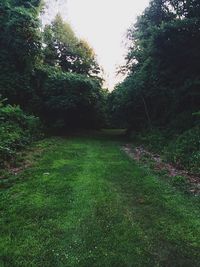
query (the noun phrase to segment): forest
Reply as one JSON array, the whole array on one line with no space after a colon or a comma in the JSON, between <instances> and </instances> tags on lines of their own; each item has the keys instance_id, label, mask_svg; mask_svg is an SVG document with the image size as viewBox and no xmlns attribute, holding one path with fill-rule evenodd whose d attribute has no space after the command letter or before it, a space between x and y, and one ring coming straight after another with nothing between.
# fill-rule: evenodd
<instances>
[{"instance_id":1,"label":"forest","mask_svg":"<svg viewBox=\"0 0 200 267\"><path fill-rule=\"evenodd\" d=\"M179 266L192 267L199 266L200 232L199 203L200 185L200 0L151 0L148 6L127 31L126 39L127 49L124 65L117 71L126 78L112 90L105 88L102 68L98 62L95 52L88 42L78 37L70 23L58 13L50 24L42 25L41 17L46 8L42 0L1 0L0 7L0 214L0 267L43 266L96 267Z\"/></svg>"}]
</instances>

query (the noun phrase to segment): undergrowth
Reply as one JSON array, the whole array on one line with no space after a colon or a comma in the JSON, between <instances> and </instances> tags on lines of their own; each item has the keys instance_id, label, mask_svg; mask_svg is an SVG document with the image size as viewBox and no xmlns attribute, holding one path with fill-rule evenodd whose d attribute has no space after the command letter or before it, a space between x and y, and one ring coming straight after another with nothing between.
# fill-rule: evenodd
<instances>
[{"instance_id":1,"label":"undergrowth","mask_svg":"<svg viewBox=\"0 0 200 267\"><path fill-rule=\"evenodd\" d=\"M5 105L0 102L0 167L1 171L8 165L12 164L16 160L18 151L35 140L41 136L41 128L40 123L38 118L26 114L17 106Z\"/></svg>"},{"instance_id":2,"label":"undergrowth","mask_svg":"<svg viewBox=\"0 0 200 267\"><path fill-rule=\"evenodd\" d=\"M166 131L155 129L138 134L134 136L135 139L138 144L143 144L147 147L152 151L156 153L160 153L162 155L163 159L173 163L174 164L193 173L198 174L200 173L200 126L196 126L180 134L172 134L165 130Z\"/></svg>"}]
</instances>

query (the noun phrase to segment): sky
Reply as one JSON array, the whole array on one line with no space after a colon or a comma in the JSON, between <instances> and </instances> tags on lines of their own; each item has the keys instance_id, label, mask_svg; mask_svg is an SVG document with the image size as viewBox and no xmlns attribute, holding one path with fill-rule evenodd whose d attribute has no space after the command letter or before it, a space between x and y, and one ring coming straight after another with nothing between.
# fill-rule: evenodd
<instances>
[{"instance_id":1,"label":"sky","mask_svg":"<svg viewBox=\"0 0 200 267\"><path fill-rule=\"evenodd\" d=\"M67 20L72 26L78 37L82 38L87 41L94 50L97 56L98 63L101 65L104 70L105 86L111 90L113 89L115 85L123 79L123 77L116 76L116 71L119 66L123 65L126 52L126 48L125 44L126 38L126 33L129 27L136 22L137 16L141 14L144 9L148 6L149 0L45 0L49 8L43 18L44 22L50 22L55 15L59 12L65 20Z\"/></svg>"}]
</instances>

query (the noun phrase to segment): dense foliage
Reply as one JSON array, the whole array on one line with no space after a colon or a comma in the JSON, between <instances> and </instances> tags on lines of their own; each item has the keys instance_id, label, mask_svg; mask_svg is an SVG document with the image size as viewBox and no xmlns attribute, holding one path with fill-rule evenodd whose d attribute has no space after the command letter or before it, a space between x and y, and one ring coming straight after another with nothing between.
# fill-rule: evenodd
<instances>
[{"instance_id":1,"label":"dense foliage","mask_svg":"<svg viewBox=\"0 0 200 267\"><path fill-rule=\"evenodd\" d=\"M3 98L7 98L10 104L19 105L27 112L39 116L45 125L67 129L78 128L97 128L101 127L104 116L104 108L100 101L105 97L101 87L102 81L99 76L100 70L94 52L86 42L77 38L70 25L62 20L61 16L58 14L52 23L42 28L38 19L41 8L41 1L21 1L3 0L0 5L0 28L0 93Z\"/></svg>"},{"instance_id":2,"label":"dense foliage","mask_svg":"<svg viewBox=\"0 0 200 267\"><path fill-rule=\"evenodd\" d=\"M137 132L141 142L149 146L152 150L161 152L165 158L177 164L199 173L200 159L200 141L199 120L200 96L200 2L196 0L152 0L149 6L138 19L136 24L131 27L128 32L128 39L129 47L126 59L126 65L120 69L128 75L125 81L118 85L109 97L108 103L111 113L111 118L112 122L115 127L125 127L129 129L128 133L133 132ZM144 131L143 135L140 131Z\"/></svg>"},{"instance_id":3,"label":"dense foliage","mask_svg":"<svg viewBox=\"0 0 200 267\"><path fill-rule=\"evenodd\" d=\"M18 104L22 107L28 107L29 102L33 94L33 89L31 86L31 78L34 67L38 59L41 45L40 41L39 22L37 18L38 13L38 9L29 3L35 3L38 1L13 1L3 0L0 4L0 80L0 93L3 97L8 98L9 103L14 104Z\"/></svg>"},{"instance_id":4,"label":"dense foliage","mask_svg":"<svg viewBox=\"0 0 200 267\"><path fill-rule=\"evenodd\" d=\"M39 119L33 116L27 115L21 110L18 106L4 105L0 102L0 167L5 166L7 162L15 158L18 150L29 144L34 140L40 136L40 132L41 128L40 124Z\"/></svg>"},{"instance_id":5,"label":"dense foliage","mask_svg":"<svg viewBox=\"0 0 200 267\"><path fill-rule=\"evenodd\" d=\"M169 129L165 130L161 130L156 128L147 131L147 130L135 133L132 137L133 137L135 142L146 147L152 152L160 154L164 161L170 162L176 165L182 169L186 169L193 173L200 174L200 126L196 126L179 134L172 134Z\"/></svg>"},{"instance_id":6,"label":"dense foliage","mask_svg":"<svg viewBox=\"0 0 200 267\"><path fill-rule=\"evenodd\" d=\"M102 126L104 121L103 102L104 96L101 87L101 83L96 79L88 77L84 75L64 72L56 68L44 66L36 70L35 79L33 82L36 94L36 99L33 99L32 108L47 125L49 127L60 130L62 129L87 128L98 128Z\"/></svg>"},{"instance_id":7,"label":"dense foliage","mask_svg":"<svg viewBox=\"0 0 200 267\"><path fill-rule=\"evenodd\" d=\"M195 125L196 121L192 113L197 112L200 106L200 63L200 3L196 0L179 1L175 0L153 0L143 14L138 18L137 22L128 32L129 44L130 44L127 56L127 64L121 69L129 73L124 82L117 87L110 97L110 104L114 119L120 115L127 126L136 129L155 126L164 127L172 123L178 130L185 130Z\"/></svg>"}]
</instances>

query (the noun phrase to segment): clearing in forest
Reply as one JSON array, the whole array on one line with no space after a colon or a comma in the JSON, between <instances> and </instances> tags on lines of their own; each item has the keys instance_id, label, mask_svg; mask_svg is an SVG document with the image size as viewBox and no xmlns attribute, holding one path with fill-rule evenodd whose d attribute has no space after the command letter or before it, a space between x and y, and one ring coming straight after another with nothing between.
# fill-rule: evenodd
<instances>
[{"instance_id":1,"label":"clearing in forest","mask_svg":"<svg viewBox=\"0 0 200 267\"><path fill-rule=\"evenodd\" d=\"M35 162L21 173L16 174L14 181L11 176L0 190L0 266L37 266L53 267L57 266L74 267L98 267L165 266L199 266L200 237L199 233L200 225L198 201L197 197L185 195L175 189L166 181L140 166L126 155L121 149L121 145L124 143L116 131L105 131L100 133L62 138L51 138L41 141L35 145L35 150L41 152L30 155Z\"/></svg>"}]
</instances>

